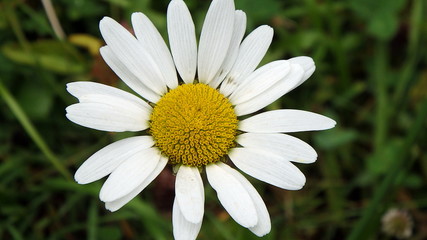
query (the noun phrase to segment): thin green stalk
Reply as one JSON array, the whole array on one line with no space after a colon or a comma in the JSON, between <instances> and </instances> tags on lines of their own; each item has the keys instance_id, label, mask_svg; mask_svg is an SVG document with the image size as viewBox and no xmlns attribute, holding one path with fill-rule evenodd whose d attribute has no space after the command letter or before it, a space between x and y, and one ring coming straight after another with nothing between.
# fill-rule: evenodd
<instances>
[{"instance_id":1,"label":"thin green stalk","mask_svg":"<svg viewBox=\"0 0 427 240\"><path fill-rule=\"evenodd\" d=\"M21 27L20 26L18 19L15 13L14 8L11 4L11 3L6 2L5 7L5 9L4 13L19 43L28 54L30 54L31 53L30 46Z\"/></svg>"},{"instance_id":2,"label":"thin green stalk","mask_svg":"<svg viewBox=\"0 0 427 240\"><path fill-rule=\"evenodd\" d=\"M405 65L402 71L400 79L402 79L397 83L397 87L395 89L393 99L396 104L401 103L406 95L408 87L413 76L414 71L425 50L420 46L423 42L422 27L426 17L422 14L427 10L423 0L415 0L412 7L411 14L411 19L409 39L409 43L407 49L407 55L405 61Z\"/></svg>"},{"instance_id":3,"label":"thin green stalk","mask_svg":"<svg viewBox=\"0 0 427 240\"><path fill-rule=\"evenodd\" d=\"M4 12L6 17L19 43L26 53L27 54L32 57L37 66L39 70L37 74L41 76L41 77L65 103L68 103L68 97L62 85L60 88L51 75L49 74L41 67L39 58L33 53L32 47L30 43L27 39L19 21L17 16L15 7L10 4L6 4L5 10ZM68 46L66 49L70 49ZM77 54L72 54L75 56ZM63 45L66 46L66 44Z\"/></svg>"},{"instance_id":4,"label":"thin green stalk","mask_svg":"<svg viewBox=\"0 0 427 240\"><path fill-rule=\"evenodd\" d=\"M387 203L386 202L393 191L398 187L399 181L396 177L403 171L408 171L412 162L408 160L406 156L409 152L410 147L414 144L418 136L423 132L422 130L427 119L427 99L425 99L421 106L415 122L406 138L404 143L399 150L394 162L394 164L390 169L373 197L368 207L365 209L361 219L357 223L347 240L369 239L375 229L372 227L378 224L381 212L378 210Z\"/></svg>"},{"instance_id":5,"label":"thin green stalk","mask_svg":"<svg viewBox=\"0 0 427 240\"><path fill-rule=\"evenodd\" d=\"M344 205L342 193L341 189L339 185L339 180L342 179L341 174L341 167L337 160L336 160L335 156L329 153L324 157L324 161L321 167L321 171L327 182L326 187L327 204L330 209L330 214L334 216L334 219L339 219L340 222L344 217L344 213L343 209Z\"/></svg>"},{"instance_id":6,"label":"thin green stalk","mask_svg":"<svg viewBox=\"0 0 427 240\"><path fill-rule=\"evenodd\" d=\"M21 124L25 130L37 146L57 170L61 174L67 179L71 180L71 175L64 166L50 149L31 122L17 102L13 97L8 90L3 84L0 78L0 95L4 100L10 109Z\"/></svg>"},{"instance_id":7,"label":"thin green stalk","mask_svg":"<svg viewBox=\"0 0 427 240\"><path fill-rule=\"evenodd\" d=\"M341 90L346 89L351 84L350 80L350 76L349 58L348 54L345 50L342 43L343 34L340 32L342 27L342 21L337 21L336 14L330 14L328 20L328 27L330 31L328 38L330 50L331 50L334 57L335 62L334 63L338 72L339 76L339 82ZM329 9L334 9L335 1L328 1L327 3Z\"/></svg>"},{"instance_id":8,"label":"thin green stalk","mask_svg":"<svg viewBox=\"0 0 427 240\"><path fill-rule=\"evenodd\" d=\"M98 239L97 234L98 236L98 228L99 220L97 204L97 199L92 199L89 209L88 215L87 226L87 239L90 240L94 240Z\"/></svg>"},{"instance_id":9,"label":"thin green stalk","mask_svg":"<svg viewBox=\"0 0 427 240\"><path fill-rule=\"evenodd\" d=\"M13 239L18 240L24 240L24 238L20 232L13 226L8 224L6 227L8 230L10 234L13 238Z\"/></svg>"},{"instance_id":10,"label":"thin green stalk","mask_svg":"<svg viewBox=\"0 0 427 240\"><path fill-rule=\"evenodd\" d=\"M42 0L42 3L46 13L49 21L51 25L53 30L54 30L55 34L60 40L64 40L66 36L59 21L51 0Z\"/></svg>"},{"instance_id":11,"label":"thin green stalk","mask_svg":"<svg viewBox=\"0 0 427 240\"><path fill-rule=\"evenodd\" d=\"M377 152L381 152L384 145L386 138L387 140L388 118L389 111L388 108L389 104L387 91L386 87L387 65L386 67L388 57L387 56L387 46L385 42L379 41L377 43L375 59L374 60L374 67L372 75L372 80L375 84L376 105L375 128L374 137L375 149Z\"/></svg>"}]
</instances>

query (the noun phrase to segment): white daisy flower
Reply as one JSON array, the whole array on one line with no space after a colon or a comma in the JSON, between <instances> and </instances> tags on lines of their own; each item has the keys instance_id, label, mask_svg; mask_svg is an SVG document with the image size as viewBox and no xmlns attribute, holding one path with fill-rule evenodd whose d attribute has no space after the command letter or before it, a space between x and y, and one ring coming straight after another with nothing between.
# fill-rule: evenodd
<instances>
[{"instance_id":1,"label":"white daisy flower","mask_svg":"<svg viewBox=\"0 0 427 240\"><path fill-rule=\"evenodd\" d=\"M305 175L291 162L312 163L318 158L315 150L303 141L283 133L330 129L336 124L334 120L318 114L305 111L288 109L268 111L241 120L241 117L258 111L301 84L316 70L313 60L308 57L298 57L287 60L274 61L256 69L272 41L273 29L268 26L260 26L243 39L246 26L246 13L235 9L233 0L213 0L206 16L197 47L194 23L187 7L182 0L172 0L168 6L167 22L170 50L150 20L143 13L134 13L132 17L133 35L113 19L106 17L100 21L100 31L107 45L100 49L103 58L119 77L142 98L112 87L92 82L76 82L67 84L67 90L80 101L66 108L68 119L83 126L99 130L114 132L131 131L144 131L141 136L132 137L115 142L98 151L82 164L75 174L76 181L81 184L87 184L109 175L100 192L100 198L109 210L116 211L136 196L169 164L177 168L175 189L176 195L173 207L173 232L175 239L195 239L200 229L204 213L204 189L200 172L206 172L209 183L215 190L221 203L235 221L258 236L269 233L271 226L269 214L263 200L252 185L243 175L226 164L228 158L242 171L260 180L284 189L295 190L301 189L305 183Z\"/></svg>"}]
</instances>

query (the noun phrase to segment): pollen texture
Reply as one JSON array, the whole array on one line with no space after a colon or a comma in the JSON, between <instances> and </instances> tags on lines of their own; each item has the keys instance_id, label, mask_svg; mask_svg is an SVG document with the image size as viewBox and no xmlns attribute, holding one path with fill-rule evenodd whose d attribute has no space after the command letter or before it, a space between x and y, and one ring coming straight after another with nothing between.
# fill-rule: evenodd
<instances>
[{"instance_id":1,"label":"pollen texture","mask_svg":"<svg viewBox=\"0 0 427 240\"><path fill-rule=\"evenodd\" d=\"M205 84L197 83L199 84L183 84L167 93L159 100L154 108L150 118L150 132L155 141L155 145L168 157L171 164L181 164L200 167L200 166L219 161L228 151L233 146L237 131L237 117L231 104L228 99L215 89Z\"/></svg>"}]
</instances>

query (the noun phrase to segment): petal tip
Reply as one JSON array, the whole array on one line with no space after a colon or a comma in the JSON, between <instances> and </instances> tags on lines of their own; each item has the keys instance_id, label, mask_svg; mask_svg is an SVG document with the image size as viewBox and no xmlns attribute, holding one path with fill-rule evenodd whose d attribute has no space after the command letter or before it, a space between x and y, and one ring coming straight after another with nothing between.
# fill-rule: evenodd
<instances>
[{"instance_id":1,"label":"petal tip","mask_svg":"<svg viewBox=\"0 0 427 240\"><path fill-rule=\"evenodd\" d=\"M270 233L271 229L271 224L269 228L264 230L264 231L257 232L253 232L256 236L261 237L262 237Z\"/></svg>"},{"instance_id":2,"label":"petal tip","mask_svg":"<svg viewBox=\"0 0 427 240\"><path fill-rule=\"evenodd\" d=\"M66 87L67 91L70 87L73 87L71 86L75 84L75 82L69 82L71 83L66 83Z\"/></svg>"},{"instance_id":3,"label":"petal tip","mask_svg":"<svg viewBox=\"0 0 427 240\"><path fill-rule=\"evenodd\" d=\"M133 17L136 16L134 17L138 16L145 15L141 12L133 12L131 15L131 17Z\"/></svg>"},{"instance_id":4,"label":"petal tip","mask_svg":"<svg viewBox=\"0 0 427 240\"><path fill-rule=\"evenodd\" d=\"M100 27L101 27L108 23L109 22L114 21L113 19L107 16L104 16L100 21L99 23Z\"/></svg>"},{"instance_id":5,"label":"petal tip","mask_svg":"<svg viewBox=\"0 0 427 240\"><path fill-rule=\"evenodd\" d=\"M178 6L184 4L186 6L184 2L181 0L171 0L168 6L168 9L167 10L169 11L171 7L180 7Z\"/></svg>"},{"instance_id":6,"label":"petal tip","mask_svg":"<svg viewBox=\"0 0 427 240\"><path fill-rule=\"evenodd\" d=\"M106 186L105 182L101 189L99 193L99 199L104 202L111 202L116 200L122 196L116 197L109 188L107 192Z\"/></svg>"},{"instance_id":7,"label":"petal tip","mask_svg":"<svg viewBox=\"0 0 427 240\"><path fill-rule=\"evenodd\" d=\"M116 207L111 206L110 202L105 202L105 207L108 211L113 212L115 212L119 209L121 209Z\"/></svg>"},{"instance_id":8,"label":"petal tip","mask_svg":"<svg viewBox=\"0 0 427 240\"><path fill-rule=\"evenodd\" d=\"M300 190L305 186L306 182L306 178L304 174L302 172L300 178L301 176L301 178L299 182L295 185L295 189L293 190Z\"/></svg>"},{"instance_id":9,"label":"petal tip","mask_svg":"<svg viewBox=\"0 0 427 240\"><path fill-rule=\"evenodd\" d=\"M84 173L82 173L81 168L79 168L74 175L74 179L78 185L79 184L82 185L87 184L93 182L93 180L88 179L90 178L85 177Z\"/></svg>"},{"instance_id":10,"label":"petal tip","mask_svg":"<svg viewBox=\"0 0 427 240\"><path fill-rule=\"evenodd\" d=\"M271 26L267 25L261 25L259 28L267 32L264 34L272 35L274 34L274 30Z\"/></svg>"},{"instance_id":11,"label":"petal tip","mask_svg":"<svg viewBox=\"0 0 427 240\"><path fill-rule=\"evenodd\" d=\"M329 122L327 128L325 129L330 129L335 127L337 123L336 121L330 118L328 118Z\"/></svg>"},{"instance_id":12,"label":"petal tip","mask_svg":"<svg viewBox=\"0 0 427 240\"><path fill-rule=\"evenodd\" d=\"M82 180L81 176L78 171L77 171L74 176L74 180L79 184L86 184L83 182L83 178Z\"/></svg>"}]
</instances>

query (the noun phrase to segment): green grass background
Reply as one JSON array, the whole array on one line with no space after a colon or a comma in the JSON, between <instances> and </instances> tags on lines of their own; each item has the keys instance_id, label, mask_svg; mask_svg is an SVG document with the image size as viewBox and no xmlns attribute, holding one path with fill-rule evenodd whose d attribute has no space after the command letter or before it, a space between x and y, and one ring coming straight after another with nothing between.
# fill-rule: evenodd
<instances>
[{"instance_id":1,"label":"green grass background","mask_svg":"<svg viewBox=\"0 0 427 240\"><path fill-rule=\"evenodd\" d=\"M305 83L273 104L269 108L293 108L316 112L334 118L338 124L333 130L293 134L313 145L319 154L318 162L308 165L297 164L307 177L307 185L300 191L282 190L248 177L264 198L272 218L272 232L261 239L392 239L381 232L381 216L390 208L406 209L414 220L412 239L427 239L427 154L423 151L427 150L427 2L423 0L342 0L235 0L236 8L246 12L248 19L248 33L257 26L267 24L275 29L275 38L262 64L274 60L306 55L314 58L317 68L313 76ZM55 35L40 1L20 0L0 0L0 239L106 239L172 239L171 209L174 192L174 178L170 172L165 172L133 201L115 213L108 212L97 196L103 180L87 185L77 185L71 176L84 160L97 150L111 142L133 135L128 133L113 134L80 127L65 118L65 107L77 101L65 91L65 83L81 80L95 81L127 89L105 65L96 50L102 41L98 28L99 20L104 16L110 16L124 24L128 24L132 12L141 11L148 15L166 38L166 0L54 0L53 5L66 35L62 40ZM205 182L206 212L199 239L259 239L248 230L235 223L221 207L212 188ZM210 1L204 0L186 0L199 33Z\"/></svg>"}]
</instances>

